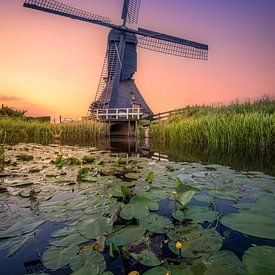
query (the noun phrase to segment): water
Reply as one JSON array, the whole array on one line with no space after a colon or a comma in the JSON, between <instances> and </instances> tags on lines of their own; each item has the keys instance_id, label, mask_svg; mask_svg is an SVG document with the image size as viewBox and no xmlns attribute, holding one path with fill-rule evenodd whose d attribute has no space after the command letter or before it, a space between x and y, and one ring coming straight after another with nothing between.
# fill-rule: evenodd
<instances>
[{"instance_id":1,"label":"water","mask_svg":"<svg viewBox=\"0 0 275 275\"><path fill-rule=\"evenodd\" d=\"M34 145L34 155L36 150L40 155L32 165L47 164L54 153L62 151L65 155L73 153L83 155L83 152L95 153L101 156L119 153L123 157L135 156L136 159L145 157L151 160L155 160L163 166L174 166L185 171L187 166L189 173L184 173L183 178L191 180L195 177L199 184L205 180L205 174L215 172L217 168L213 164L220 164L230 171L236 171L236 177L247 175L248 180L252 177L263 178L265 184L270 181L271 186L275 179L264 175L274 176L274 151L264 149L256 152L252 150L244 152L238 148L233 149L215 150L215 148L200 148L196 145L184 144L177 146L166 146L147 143L141 143L135 140L112 139L102 141L98 144L75 146L76 147L60 146L51 147L52 153L46 148ZM51 234L64 227L65 224L69 224L66 219L58 216L53 218L50 213L41 211L41 204L39 200L32 204L25 200L12 197L12 200L4 193L1 198L3 207L11 213L35 213L40 219L49 216L44 224L34 231L32 239L17 253L11 257L7 257L8 249L0 250L1 274L23 274L42 271L46 271L50 274L70 274L71 270L67 267L54 271L47 270L41 262L41 258L49 243ZM262 245L275 246L275 241L251 236L233 230L219 223L215 223L216 229L224 238L222 249L233 251L241 261L244 252L252 245ZM141 274L150 268L133 261L126 262L121 255L114 260L110 259L107 248L104 253L107 269L115 274L127 274L133 270L138 270ZM45 200L46 190L41 191L42 204L48 202L62 202L80 198L86 189L73 186L60 184L53 195L49 194L49 199ZM239 211L234 207L235 201L216 198L214 207L224 215ZM159 201L159 210L155 213L173 220L171 213L174 209L174 201L170 198ZM42 182L46 180L45 173L56 172L50 165L46 170L43 177L29 175L24 164L19 170L25 178L31 177L37 186ZM178 258L169 249L167 244L163 244L163 259ZM192 199L190 205L210 207L209 202ZM79 215L78 210L72 212L69 206L64 213L73 220ZM240 201L251 202L257 201L250 192L249 196L240 197ZM66 178L75 177L75 173L66 171ZM54 181L48 180L51 187L55 188ZM204 223L202 227L207 228L211 223ZM24 144L18 148L24 152ZM166 238L165 234L160 234L161 238ZM192 164L195 168L192 173ZM202 170L205 172L197 172Z\"/></svg>"}]
</instances>

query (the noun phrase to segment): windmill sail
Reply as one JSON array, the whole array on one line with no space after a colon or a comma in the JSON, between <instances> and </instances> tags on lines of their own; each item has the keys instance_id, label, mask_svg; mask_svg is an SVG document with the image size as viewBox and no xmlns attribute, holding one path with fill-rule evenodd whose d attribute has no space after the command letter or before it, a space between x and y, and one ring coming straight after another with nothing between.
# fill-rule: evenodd
<instances>
[{"instance_id":1,"label":"windmill sail","mask_svg":"<svg viewBox=\"0 0 275 275\"><path fill-rule=\"evenodd\" d=\"M207 45L180 38L148 30L139 28L137 34L138 42L138 46L142 48L167 54L188 58L197 59L208 60L208 47Z\"/></svg>"},{"instance_id":2,"label":"windmill sail","mask_svg":"<svg viewBox=\"0 0 275 275\"><path fill-rule=\"evenodd\" d=\"M90 104L89 110L92 114L96 109L103 109L108 108L108 105L111 97L114 81L114 80L118 58L117 50L118 44L112 43L108 43L108 45L102 70L102 71L98 87L95 97L94 101Z\"/></svg>"},{"instance_id":3,"label":"windmill sail","mask_svg":"<svg viewBox=\"0 0 275 275\"><path fill-rule=\"evenodd\" d=\"M109 27L112 27L111 21L109 18L98 15L78 9L68 5L59 2L54 0L25 0L23 7L24 6L25 7L34 9L54 14L63 16L68 17L72 19L76 19L84 21L101 25Z\"/></svg>"},{"instance_id":4,"label":"windmill sail","mask_svg":"<svg viewBox=\"0 0 275 275\"><path fill-rule=\"evenodd\" d=\"M122 14L121 18L130 24L136 24L138 23L139 11L140 13L141 0L124 0L124 2Z\"/></svg>"}]
</instances>

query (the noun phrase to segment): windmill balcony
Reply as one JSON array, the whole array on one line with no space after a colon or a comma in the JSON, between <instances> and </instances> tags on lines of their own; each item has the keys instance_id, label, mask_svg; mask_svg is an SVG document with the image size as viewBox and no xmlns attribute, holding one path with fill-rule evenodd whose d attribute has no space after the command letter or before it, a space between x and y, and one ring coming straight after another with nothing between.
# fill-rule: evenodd
<instances>
[{"instance_id":1,"label":"windmill balcony","mask_svg":"<svg viewBox=\"0 0 275 275\"><path fill-rule=\"evenodd\" d=\"M95 119L97 120L104 121L113 121L132 120L140 120L142 117L143 113L142 113L140 108L115 108L113 109L99 109L95 110L94 114L93 114Z\"/></svg>"}]
</instances>

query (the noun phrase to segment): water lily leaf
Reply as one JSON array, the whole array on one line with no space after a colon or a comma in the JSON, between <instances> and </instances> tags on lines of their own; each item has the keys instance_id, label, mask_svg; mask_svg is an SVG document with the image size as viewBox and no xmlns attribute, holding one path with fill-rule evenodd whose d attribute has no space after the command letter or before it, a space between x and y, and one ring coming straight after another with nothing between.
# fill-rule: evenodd
<instances>
[{"instance_id":1,"label":"water lily leaf","mask_svg":"<svg viewBox=\"0 0 275 275\"><path fill-rule=\"evenodd\" d=\"M195 257L199 256L210 255L214 253L219 250L222 246L223 242L222 236L214 229L207 229L195 228L188 233L182 234L178 240L182 243L181 254L183 257ZM170 241L168 244L170 250L175 254L180 255L179 251L176 247L176 241Z\"/></svg>"},{"instance_id":2,"label":"water lily leaf","mask_svg":"<svg viewBox=\"0 0 275 275\"><path fill-rule=\"evenodd\" d=\"M55 232L50 236L54 238L59 237L65 237L72 234L76 233L77 231L75 226L65 226L65 227Z\"/></svg>"},{"instance_id":3,"label":"water lily leaf","mask_svg":"<svg viewBox=\"0 0 275 275\"><path fill-rule=\"evenodd\" d=\"M145 275L167 275L165 274L174 275L193 275L193 273L187 268L183 266L170 265L166 264L164 266L156 267L153 268L142 274Z\"/></svg>"},{"instance_id":4,"label":"water lily leaf","mask_svg":"<svg viewBox=\"0 0 275 275\"><path fill-rule=\"evenodd\" d=\"M101 218L93 219L89 219L84 221L78 225L77 224L77 229L80 234L89 239L95 239L100 236L101 236L105 233L106 233L108 234L112 232L113 224L113 223L112 219L104 217L99 217Z\"/></svg>"},{"instance_id":5,"label":"water lily leaf","mask_svg":"<svg viewBox=\"0 0 275 275\"><path fill-rule=\"evenodd\" d=\"M213 197L222 199L227 200L231 200L236 201L240 198L233 192L232 192L224 190L211 190L207 192L209 193L209 195L213 196Z\"/></svg>"},{"instance_id":6,"label":"water lily leaf","mask_svg":"<svg viewBox=\"0 0 275 275\"><path fill-rule=\"evenodd\" d=\"M101 274L106 268L106 263L104 257L101 253L91 250L93 251L84 251L79 254L73 258L70 262L70 267L74 272L79 271L80 273L78 274L88 274L86 273L81 273L87 271L87 269L91 270L94 269L98 271L97 273L91 273L94 274ZM80 270L83 269L85 270Z\"/></svg>"},{"instance_id":7,"label":"water lily leaf","mask_svg":"<svg viewBox=\"0 0 275 275\"><path fill-rule=\"evenodd\" d=\"M132 190L126 186L125 185L121 185L121 193L124 199L125 198L130 197L132 193Z\"/></svg>"},{"instance_id":8,"label":"water lily leaf","mask_svg":"<svg viewBox=\"0 0 275 275\"><path fill-rule=\"evenodd\" d=\"M116 258L120 253L120 252L117 245L116 244L112 242L110 245L109 250L109 256L113 258Z\"/></svg>"},{"instance_id":9,"label":"water lily leaf","mask_svg":"<svg viewBox=\"0 0 275 275\"><path fill-rule=\"evenodd\" d=\"M140 195L136 195L131 199L130 203L126 204L122 209L120 213L120 217L126 220L130 220L133 218L141 219L149 215L149 210L155 211L159 209L159 204L150 199L144 196Z\"/></svg>"},{"instance_id":10,"label":"water lily leaf","mask_svg":"<svg viewBox=\"0 0 275 275\"><path fill-rule=\"evenodd\" d=\"M43 263L48 269L55 270L63 267L70 263L71 260L76 256L79 249L76 245L74 245L65 248L63 247L50 246L44 253L42 259Z\"/></svg>"},{"instance_id":11,"label":"water lily leaf","mask_svg":"<svg viewBox=\"0 0 275 275\"><path fill-rule=\"evenodd\" d=\"M165 268L161 266L160 267L156 267L149 270L144 273L143 275L163 275L167 274L168 270Z\"/></svg>"},{"instance_id":12,"label":"water lily leaf","mask_svg":"<svg viewBox=\"0 0 275 275\"><path fill-rule=\"evenodd\" d=\"M25 217L17 220L16 223L7 229L0 232L0 239L3 238L8 238L17 236L32 232L33 231L43 224L46 221L40 220L39 220L35 217Z\"/></svg>"},{"instance_id":13,"label":"water lily leaf","mask_svg":"<svg viewBox=\"0 0 275 275\"><path fill-rule=\"evenodd\" d=\"M230 251L221 251L209 257L204 263L207 269L206 270L203 274L206 275L218 274L229 275L234 274L239 275L243 275L247 274L245 270L244 266L235 254ZM266 274L268 273L263 273Z\"/></svg>"},{"instance_id":14,"label":"water lily leaf","mask_svg":"<svg viewBox=\"0 0 275 275\"><path fill-rule=\"evenodd\" d=\"M142 227L140 226L136 226L130 225L132 226L127 226L127 227L120 230L109 236L106 241L106 244L109 245L113 242L117 244L118 246L125 245L132 243L141 238L144 234L146 230Z\"/></svg>"},{"instance_id":15,"label":"water lily leaf","mask_svg":"<svg viewBox=\"0 0 275 275\"><path fill-rule=\"evenodd\" d=\"M73 275L98 275L99 273L99 267L97 266L87 266L89 267L84 267L70 274Z\"/></svg>"},{"instance_id":16,"label":"water lily leaf","mask_svg":"<svg viewBox=\"0 0 275 275\"><path fill-rule=\"evenodd\" d=\"M190 206L186 212L186 217L183 211L179 210L176 211L172 213L172 215L176 220L181 221L185 219L185 218L192 219L193 222L196 223L211 222L218 218L218 213L217 211L213 211L210 209L206 207L196 206Z\"/></svg>"},{"instance_id":17,"label":"water lily leaf","mask_svg":"<svg viewBox=\"0 0 275 275\"><path fill-rule=\"evenodd\" d=\"M146 175L145 181L149 183L147 184L152 184L154 179L154 172L152 171L150 171L147 176Z\"/></svg>"},{"instance_id":18,"label":"water lily leaf","mask_svg":"<svg viewBox=\"0 0 275 275\"><path fill-rule=\"evenodd\" d=\"M74 233L74 234L66 236L65 238L61 237L56 237L58 238L51 239L49 243L52 245L66 247L68 247L74 244L75 245L81 244L88 241L88 239L77 233Z\"/></svg>"},{"instance_id":19,"label":"water lily leaf","mask_svg":"<svg viewBox=\"0 0 275 275\"><path fill-rule=\"evenodd\" d=\"M21 155L16 155L16 159L19 161L29 161L34 159L35 158L31 155L23 154L19 154Z\"/></svg>"},{"instance_id":20,"label":"water lily leaf","mask_svg":"<svg viewBox=\"0 0 275 275\"><path fill-rule=\"evenodd\" d=\"M130 254L139 262L144 265L149 266L157 266L161 264L162 263L151 251L147 250L143 250L140 254L132 253Z\"/></svg>"},{"instance_id":21,"label":"water lily leaf","mask_svg":"<svg viewBox=\"0 0 275 275\"><path fill-rule=\"evenodd\" d=\"M220 222L225 226L237 231L256 237L270 239L275 240L275 217L267 216L263 216L263 215L247 211L243 211L245 212L233 213L223 216Z\"/></svg>"},{"instance_id":22,"label":"water lily leaf","mask_svg":"<svg viewBox=\"0 0 275 275\"><path fill-rule=\"evenodd\" d=\"M254 275L271 274L275 274L275 249L274 247L266 246L254 246L256 247L251 247L247 250L245 252L243 256L243 262L245 266L248 273L249 274Z\"/></svg>"},{"instance_id":23,"label":"water lily leaf","mask_svg":"<svg viewBox=\"0 0 275 275\"><path fill-rule=\"evenodd\" d=\"M150 214L150 215L142 219L140 219L140 226L144 227L145 228L149 231L155 233L164 233L166 229L171 228L173 228L173 226L172 222L168 218L154 214Z\"/></svg>"},{"instance_id":24,"label":"water lily leaf","mask_svg":"<svg viewBox=\"0 0 275 275\"><path fill-rule=\"evenodd\" d=\"M190 190L188 191L187 191L183 193L179 193L176 198L177 198L177 200L182 206L186 206L192 199L195 194L195 191L191 190Z\"/></svg>"}]
</instances>

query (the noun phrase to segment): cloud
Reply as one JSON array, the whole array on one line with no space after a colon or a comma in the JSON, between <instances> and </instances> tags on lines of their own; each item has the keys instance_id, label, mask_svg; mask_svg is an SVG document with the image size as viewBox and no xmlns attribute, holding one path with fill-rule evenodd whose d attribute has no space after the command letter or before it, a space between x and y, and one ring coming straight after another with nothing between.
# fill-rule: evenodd
<instances>
[{"instance_id":1,"label":"cloud","mask_svg":"<svg viewBox=\"0 0 275 275\"><path fill-rule=\"evenodd\" d=\"M27 111L27 115L34 116L54 115L57 112L51 108L45 106L38 103L30 102L20 97L9 95L1 95L0 93L0 105L1 103L3 104L16 109L19 110L25 110Z\"/></svg>"},{"instance_id":2,"label":"cloud","mask_svg":"<svg viewBox=\"0 0 275 275\"><path fill-rule=\"evenodd\" d=\"M10 96L0 95L0 101L24 101L22 98L14 96Z\"/></svg>"}]
</instances>

